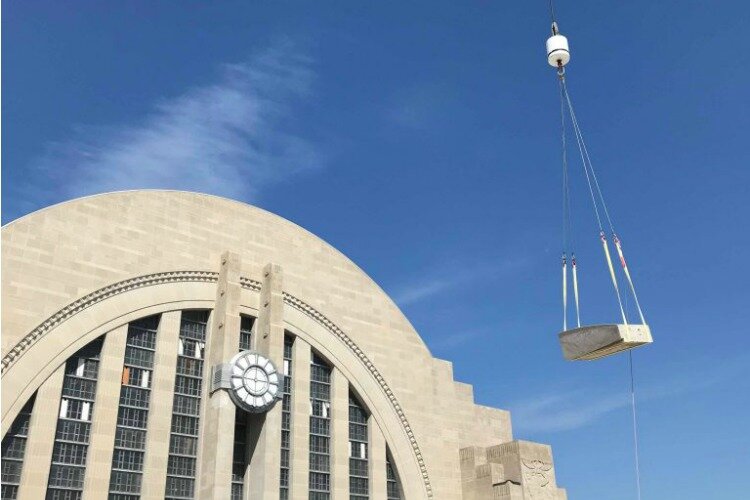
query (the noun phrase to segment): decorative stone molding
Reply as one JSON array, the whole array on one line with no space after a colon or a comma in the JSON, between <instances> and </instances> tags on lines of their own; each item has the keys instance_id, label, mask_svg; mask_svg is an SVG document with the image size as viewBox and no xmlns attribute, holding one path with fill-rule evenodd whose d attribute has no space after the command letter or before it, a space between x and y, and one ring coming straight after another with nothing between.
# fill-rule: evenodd
<instances>
[{"instance_id":1,"label":"decorative stone molding","mask_svg":"<svg viewBox=\"0 0 750 500\"><path fill-rule=\"evenodd\" d=\"M546 487L550 483L550 479L548 478L548 474L553 468L552 463L545 461L536 459L532 460L526 460L520 459L525 468L524 473L524 479L528 484L542 488Z\"/></svg>"},{"instance_id":2,"label":"decorative stone molding","mask_svg":"<svg viewBox=\"0 0 750 500\"><path fill-rule=\"evenodd\" d=\"M262 283L253 279L244 277L240 277L240 283L242 287L256 292L261 292Z\"/></svg>"},{"instance_id":3,"label":"decorative stone molding","mask_svg":"<svg viewBox=\"0 0 750 500\"><path fill-rule=\"evenodd\" d=\"M80 312L106 299L138 288L169 283L192 282L217 282L219 273L210 271L172 271L146 275L124 280L99 289L69 304L51 316L41 324L35 328L13 347L3 358L0 373L5 374L29 347L65 321ZM411 446L418 463L428 498L433 498L432 488L424 458L404 411L393 392L378 369L357 344L340 328L323 314L310 305L288 293L283 292L283 299L285 303L313 319L346 345L348 349L354 353L375 379L386 396L398 417ZM241 276L240 283L243 288L257 292L261 291L261 282Z\"/></svg>"},{"instance_id":4,"label":"decorative stone molding","mask_svg":"<svg viewBox=\"0 0 750 500\"><path fill-rule=\"evenodd\" d=\"M465 485L463 497L467 500L476 500L490 498L517 498L547 500L565 500L566 496L565 490L556 486L554 467L550 446L517 440L485 448L473 446L462 449L460 453L462 480Z\"/></svg>"},{"instance_id":5,"label":"decorative stone molding","mask_svg":"<svg viewBox=\"0 0 750 500\"><path fill-rule=\"evenodd\" d=\"M41 338L71 317L88 308L108 298L125 292L144 287L168 283L187 282L217 282L219 273L208 271L171 271L140 276L115 283L97 290L69 304L51 316L35 328L20 341L3 357L0 374L4 374L20 357L24 352Z\"/></svg>"},{"instance_id":6,"label":"decorative stone molding","mask_svg":"<svg viewBox=\"0 0 750 500\"><path fill-rule=\"evenodd\" d=\"M419 446L403 409L382 375L372 362L356 343L342 330L327 317L305 302L283 291L284 302L305 314L313 319L333 334L347 346L361 361L374 377L389 400L393 409L399 417L402 427L408 437L419 466L427 493L428 498L433 498L433 493L427 469Z\"/></svg>"}]
</instances>

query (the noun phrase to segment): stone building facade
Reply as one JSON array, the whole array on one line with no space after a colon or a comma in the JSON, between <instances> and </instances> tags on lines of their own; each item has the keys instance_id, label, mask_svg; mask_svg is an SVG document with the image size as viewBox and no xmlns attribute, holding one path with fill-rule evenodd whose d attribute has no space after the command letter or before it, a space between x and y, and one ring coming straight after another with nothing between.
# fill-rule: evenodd
<instances>
[{"instance_id":1,"label":"stone building facade","mask_svg":"<svg viewBox=\"0 0 750 500\"><path fill-rule=\"evenodd\" d=\"M135 191L92 196L49 207L9 223L2 231L2 499L236 499L384 500L565 499L565 491L556 486L551 450L545 445L513 440L509 412L474 404L471 385L454 381L450 362L433 358L425 344L391 299L357 266L325 242L290 222L255 207L213 196L173 191Z\"/></svg>"}]
</instances>

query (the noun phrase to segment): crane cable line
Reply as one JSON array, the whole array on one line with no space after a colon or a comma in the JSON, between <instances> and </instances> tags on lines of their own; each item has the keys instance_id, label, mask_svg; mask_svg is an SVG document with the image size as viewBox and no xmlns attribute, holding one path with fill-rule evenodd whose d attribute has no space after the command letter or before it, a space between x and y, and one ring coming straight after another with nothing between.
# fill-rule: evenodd
<instances>
[{"instance_id":1,"label":"crane cable line","mask_svg":"<svg viewBox=\"0 0 750 500\"><path fill-rule=\"evenodd\" d=\"M563 205L563 223L562 227L563 235L562 269L563 275L563 331L567 330L567 255L569 250L571 257L571 266L576 316L576 324L579 329L581 325L578 284L577 275L577 264L575 254L575 248L573 240L573 230L570 203L570 197L569 178L567 156L566 133L565 106L563 96L563 90L561 86L561 103L560 107L561 127L562 163L563 169L562 173L563 183L562 193Z\"/></svg>"},{"instance_id":2,"label":"crane cable line","mask_svg":"<svg viewBox=\"0 0 750 500\"><path fill-rule=\"evenodd\" d=\"M600 238L602 242L612 281L617 297L624 323L628 323L618 284L612 263L611 257L604 230L598 205L600 204L607 222L610 228L613 242L618 254L623 272L628 283L630 291L633 296L637 311L642 324L646 323L630 271L627 265L621 240L616 232L594 168L579 125L567 87L564 72L560 77L561 86L569 111L586 176L587 182L600 232Z\"/></svg>"},{"instance_id":3,"label":"crane cable line","mask_svg":"<svg viewBox=\"0 0 750 500\"><path fill-rule=\"evenodd\" d=\"M575 130L580 138L579 146L582 150L582 160L585 155L584 169L588 163L588 171L590 171L594 187L597 193L608 224L610 228L614 245L618 253L623 271L627 280L642 324L646 323L635 288L624 254L621 241L617 234L611 217L587 148L575 114L563 75L561 80L565 95L567 100ZM608 247L604 246L614 286L617 292L619 301L619 290L611 263ZM600 236L604 242L605 237L601 225L601 221L597 210L597 219L600 229ZM626 325L627 323L624 311L620 301L621 311ZM587 180L591 190L591 184L587 173Z\"/></svg>"},{"instance_id":4,"label":"crane cable line","mask_svg":"<svg viewBox=\"0 0 750 500\"><path fill-rule=\"evenodd\" d=\"M613 241L637 309L641 321L645 326L645 320L625 258L621 242L616 232L578 122L568 90L565 77L564 62L558 58L557 63L560 86L561 110L561 134L563 173L563 243L562 268L563 276L563 331L567 331L567 251L570 245L572 261L572 271L576 310L577 324L580 329L580 315L575 257L572 246L572 222L570 206L570 192L567 156L565 108L567 107L581 158L591 198L610 275L616 294L624 325L628 324L625 310L611 259L609 248L598 207L597 198L600 203L611 232ZM628 350L628 360L633 437L634 462L637 499L641 500L641 486L638 429L635 388L634 364L631 350ZM553 0L549 0L549 5L553 37L559 33L554 11ZM567 41L564 48L567 54Z\"/></svg>"},{"instance_id":5,"label":"crane cable line","mask_svg":"<svg viewBox=\"0 0 750 500\"><path fill-rule=\"evenodd\" d=\"M586 152L585 144L582 133L579 126L568 91L566 81L563 73L560 79L563 92L569 111L584 169L595 212L596 217L600 232L600 238L604 252L611 278L624 324L627 326L628 322L612 260L606 235L603 228L593 181L595 173L593 167ZM606 205L600 190L597 190L598 197L608 219L610 219L606 212Z\"/></svg>"},{"instance_id":6,"label":"crane cable line","mask_svg":"<svg viewBox=\"0 0 750 500\"><path fill-rule=\"evenodd\" d=\"M564 72L561 67L558 73L560 77L561 95L563 99L563 109L567 105L580 153L597 221L600 231L600 235L611 278L614 286L623 320L627 326L627 319L615 274L605 234L601 222L597 201L596 193L603 208L606 207L602 194L596 181L596 190L591 180L596 178L584 141L567 88ZM633 428L634 461L635 465L637 498L641 500L641 485L637 417L635 391L635 383L632 351L628 351L628 361L630 376L630 393ZM621 248L621 245L612 226L611 220L605 208L605 215L611 227L623 268L627 277L642 321L643 317ZM564 190L568 191L567 159L565 159ZM570 202L568 195L566 201Z\"/></svg>"}]
</instances>

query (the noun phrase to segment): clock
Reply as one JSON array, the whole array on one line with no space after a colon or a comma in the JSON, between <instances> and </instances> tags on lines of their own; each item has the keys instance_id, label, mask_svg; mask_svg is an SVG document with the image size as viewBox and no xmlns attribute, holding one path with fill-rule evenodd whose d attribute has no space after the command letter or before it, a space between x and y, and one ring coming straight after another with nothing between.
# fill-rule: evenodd
<instances>
[{"instance_id":1,"label":"clock","mask_svg":"<svg viewBox=\"0 0 750 500\"><path fill-rule=\"evenodd\" d=\"M233 402L240 408L252 413L261 413L269 410L283 395L281 391L283 380L283 374L279 373L272 361L259 353L251 351L243 351L234 356L226 368L226 375L229 383L225 386Z\"/></svg>"}]
</instances>

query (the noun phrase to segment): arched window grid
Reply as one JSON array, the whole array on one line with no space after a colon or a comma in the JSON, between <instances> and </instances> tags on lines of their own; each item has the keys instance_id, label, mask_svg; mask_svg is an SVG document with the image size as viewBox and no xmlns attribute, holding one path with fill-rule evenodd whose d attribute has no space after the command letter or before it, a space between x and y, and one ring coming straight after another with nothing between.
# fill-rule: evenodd
<instances>
[{"instance_id":1,"label":"arched window grid","mask_svg":"<svg viewBox=\"0 0 750 500\"><path fill-rule=\"evenodd\" d=\"M386 476L387 500L402 500L401 490L402 491L398 475L392 461L390 452L387 448L386 453Z\"/></svg>"},{"instance_id":2,"label":"arched window grid","mask_svg":"<svg viewBox=\"0 0 750 500\"><path fill-rule=\"evenodd\" d=\"M350 500L368 500L369 496L369 451L368 428L368 414L364 407L350 389L349 396L349 484Z\"/></svg>"},{"instance_id":3,"label":"arched window grid","mask_svg":"<svg viewBox=\"0 0 750 500\"><path fill-rule=\"evenodd\" d=\"M76 500L82 498L87 455L93 416L100 357L103 341L102 337L88 344L66 361L60 405L58 411L58 419L46 495L47 500L68 499Z\"/></svg>"},{"instance_id":4,"label":"arched window grid","mask_svg":"<svg viewBox=\"0 0 750 500\"><path fill-rule=\"evenodd\" d=\"M0 488L0 498L3 500L11 500L17 498L25 454L30 420L36 396L37 395L33 395L21 410L8 431L2 441L2 473L1 477L2 485Z\"/></svg>"},{"instance_id":5,"label":"arched window grid","mask_svg":"<svg viewBox=\"0 0 750 500\"><path fill-rule=\"evenodd\" d=\"M291 470L290 458L291 442L291 406L293 382L292 362L293 360L293 347L294 337L285 332L284 340L283 359L283 366L282 368L284 377L282 391L282 419L281 442L280 494L280 500L288 500Z\"/></svg>"},{"instance_id":6,"label":"arched window grid","mask_svg":"<svg viewBox=\"0 0 750 500\"><path fill-rule=\"evenodd\" d=\"M309 500L330 500L331 477L330 470L331 436L330 432L331 424L331 367L318 355L314 352L311 359L310 374L310 439L309 462Z\"/></svg>"},{"instance_id":7,"label":"arched window grid","mask_svg":"<svg viewBox=\"0 0 750 500\"><path fill-rule=\"evenodd\" d=\"M206 343L206 333L209 311L205 310L182 310L178 346L178 360L175 381L174 398L166 483L166 498L172 500L193 499L195 494L195 480L199 433L200 408L203 382L204 354Z\"/></svg>"},{"instance_id":8,"label":"arched window grid","mask_svg":"<svg viewBox=\"0 0 750 500\"><path fill-rule=\"evenodd\" d=\"M109 488L110 500L136 499L140 497L148 420L157 332L160 316L151 316L128 324L123 370L121 377L121 387Z\"/></svg>"},{"instance_id":9,"label":"arched window grid","mask_svg":"<svg viewBox=\"0 0 750 500\"><path fill-rule=\"evenodd\" d=\"M109 487L109 500L137 500L140 496L147 438L146 434L160 315L132 322L128 325ZM350 386L347 406L332 409L332 365L313 350L310 361L309 484L309 500L331 500L332 412L348 410L348 435L335 437L348 440L348 470L335 470L339 474L348 474L350 500L370 500L370 471L369 412ZM181 314L166 482L165 500L195 499L197 466L207 327L210 310L185 310ZM99 361L104 337L90 343L66 361L60 408L46 499L82 498L99 368ZM284 375L282 406L280 500L288 500L291 476L291 442L294 335L285 331L282 367ZM1 499L16 497L19 483L33 396L3 440L3 483ZM247 418L244 412L236 411L231 482L231 500L245 498L244 484L247 467ZM401 486L389 451L386 457L387 500L402 500ZM238 351L250 349L255 318L241 315Z\"/></svg>"}]
</instances>

